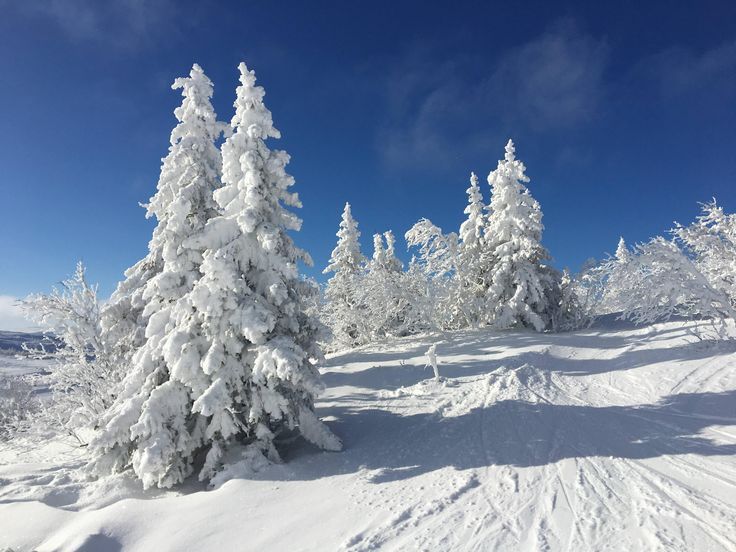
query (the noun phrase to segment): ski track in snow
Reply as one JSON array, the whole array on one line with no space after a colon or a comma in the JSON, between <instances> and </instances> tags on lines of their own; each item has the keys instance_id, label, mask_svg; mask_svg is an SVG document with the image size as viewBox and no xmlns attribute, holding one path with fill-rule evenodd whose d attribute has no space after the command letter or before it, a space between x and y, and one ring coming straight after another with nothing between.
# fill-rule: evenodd
<instances>
[{"instance_id":1,"label":"ski track in snow","mask_svg":"<svg viewBox=\"0 0 736 552\"><path fill-rule=\"evenodd\" d=\"M698 343L687 330L694 324L670 323L644 328L600 328L568 334L470 331L402 339L331 356L324 371L328 391L319 403L319 413L346 440L344 453L320 453L302 444L289 451L286 464L271 467L247 480L234 480L211 492L195 488L144 493L130 477L117 476L90 483L75 469L81 462L78 454L44 448L21 454L22 446L0 448L0 545L19 550L79 550L103 537L125 550L234 547L240 550L341 550L348 552L379 550L599 550L736 551L736 347L730 343ZM436 384L424 366L424 351L435 341L443 380ZM38 516L37 535L12 529L30 514ZM203 531L200 517L205 510L219 521Z\"/></svg>"}]
</instances>

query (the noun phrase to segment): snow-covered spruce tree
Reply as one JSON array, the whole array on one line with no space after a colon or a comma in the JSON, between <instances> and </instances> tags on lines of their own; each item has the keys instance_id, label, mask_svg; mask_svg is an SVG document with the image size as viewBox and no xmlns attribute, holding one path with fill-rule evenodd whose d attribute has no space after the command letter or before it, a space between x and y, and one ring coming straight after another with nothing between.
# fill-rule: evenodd
<instances>
[{"instance_id":1,"label":"snow-covered spruce tree","mask_svg":"<svg viewBox=\"0 0 736 552\"><path fill-rule=\"evenodd\" d=\"M255 85L255 74L241 63L232 134L222 146L223 184L214 194L222 215L209 221L203 231L182 243L184 247L205 250L200 277L190 292L173 305L165 323L154 315L149 323L149 334L160 336L163 359L146 378L143 386L108 426L110 436L97 444L104 452L117 454L116 468L130 464L146 486L170 486L179 482L192 471L198 458L204 458L199 470L199 480L211 480L224 463L226 453L256 462L265 455L276 462L279 458L274 441L284 431L297 429L305 438L326 449L338 450L342 444L313 413L313 397L323 389L318 372L310 361L321 356L315 340L320 324L305 314L303 297L313 288L299 277L297 261L311 262L307 254L295 246L287 231L298 231L302 222L286 208L300 206L298 196L289 191L295 180L284 171L290 157L283 151L270 151L264 140L280 136L263 101L264 89Z\"/></svg>"},{"instance_id":2,"label":"snow-covered spruce tree","mask_svg":"<svg viewBox=\"0 0 736 552\"><path fill-rule=\"evenodd\" d=\"M411 306L407 303L405 292L402 288L402 264L395 255L395 239L392 231L388 231L383 234L378 233L374 235L374 252L371 261L367 263L365 276L361 279L359 292L361 297L361 303L366 306L366 318L371 340L376 340L388 336L402 335L404 320L409 314L405 311Z\"/></svg>"},{"instance_id":3,"label":"snow-covered spruce tree","mask_svg":"<svg viewBox=\"0 0 736 552\"><path fill-rule=\"evenodd\" d=\"M406 271L401 274L401 284L398 297L401 304L405 305L403 312L401 331L402 335L411 335L423 332L440 330L442 326L438 325L436 310L438 291L433 282L429 280L417 260L413 256Z\"/></svg>"},{"instance_id":4,"label":"snow-covered spruce tree","mask_svg":"<svg viewBox=\"0 0 736 552\"><path fill-rule=\"evenodd\" d=\"M218 121L210 101L214 86L196 63L187 77L176 79L172 88L182 89L183 103L173 112L179 122L171 134L169 153L163 160L157 191L147 206L147 216L155 216L158 222L149 245L149 255L129 271L113 297L113 303L105 312L105 337L116 346L116 359L128 372L118 399L106 418L106 426L91 444L97 470L103 472L126 467L131 464L147 486L153 483L169 486L187 476L189 468L186 459L170 458L167 473L154 481L148 476L147 465L156 461L155 456L147 447L161 451L168 444L186 445L184 434L198 429L178 426L176 417L186 405L190 390L180 385L163 385L174 368L177 355L186 355L193 344L172 341L177 303L190 292L200 276L200 267L203 261L203 248L190 240L202 233L208 220L219 214L212 194L221 184L222 161L216 142L225 127Z\"/></svg>"},{"instance_id":5,"label":"snow-covered spruce tree","mask_svg":"<svg viewBox=\"0 0 736 552\"><path fill-rule=\"evenodd\" d=\"M565 268L556 284L552 289L556 297L555 302L551 309L552 318L551 323L553 331L571 331L589 326L592 322L593 318L587 303L587 288L582 283L573 278L568 269ZM583 296L579 296L582 290Z\"/></svg>"},{"instance_id":6,"label":"snow-covered spruce tree","mask_svg":"<svg viewBox=\"0 0 736 552\"><path fill-rule=\"evenodd\" d=\"M383 235L386 245L384 256L384 262L386 270L393 273L398 273L402 271L403 265L401 261L396 257L395 246L395 237L392 231L388 229Z\"/></svg>"},{"instance_id":7,"label":"snow-covered spruce tree","mask_svg":"<svg viewBox=\"0 0 736 552\"><path fill-rule=\"evenodd\" d=\"M52 400L44 411L50 424L59 424L71 435L82 441L80 430L91 428L98 424L105 411L113 404L123 372L113 361L102 336L99 305L96 287L87 283L84 265L79 261L73 276L65 280L48 295L40 294L28 296L22 304L27 316L38 323L49 332L49 347L42 345L40 349L25 349L32 355L53 359L50 380Z\"/></svg>"},{"instance_id":8,"label":"snow-covered spruce tree","mask_svg":"<svg viewBox=\"0 0 736 552\"><path fill-rule=\"evenodd\" d=\"M633 255L627 246L624 238L620 237L614 257L610 257L606 260L596 269L602 282L602 294L599 307L600 314L621 312L626 301L626 295L636 286L642 283L634 280L639 274L632 262Z\"/></svg>"},{"instance_id":9,"label":"snow-covered spruce tree","mask_svg":"<svg viewBox=\"0 0 736 552\"><path fill-rule=\"evenodd\" d=\"M410 266L408 271L403 272L403 264L395 255L395 236L390 230L383 233L386 245L383 257L383 267L370 271L366 279L367 283L365 287L374 299L372 311L376 314L374 319L383 316L384 335L397 336L412 335L431 328L431 321L427 318L426 299L427 289L426 280L416 264Z\"/></svg>"},{"instance_id":10,"label":"snow-covered spruce tree","mask_svg":"<svg viewBox=\"0 0 736 552\"><path fill-rule=\"evenodd\" d=\"M197 268L201 262L201 253L190 249L182 251L181 244L184 239L200 230L208 219L217 214L217 208L212 199L212 191L219 186L221 173L221 158L216 142L227 126L219 121L211 103L213 85L200 66L194 63L188 77L176 79L172 86L174 90L181 89L183 102L173 111L178 123L171 133L169 153L163 160L156 193L146 206L146 218L156 217L158 224L148 245L148 254L126 271L124 280L120 282L102 312L103 336L117 364L128 367L133 355L146 341L146 328L150 315L159 310L160 306L177 298L187 291L198 276ZM171 274L172 263L179 263L178 275Z\"/></svg>"},{"instance_id":11,"label":"snow-covered spruce tree","mask_svg":"<svg viewBox=\"0 0 736 552\"><path fill-rule=\"evenodd\" d=\"M489 174L488 181L492 189L489 215L485 231L484 264L490 268L488 275L488 288L485 296L487 321L497 328L508 328L520 325L533 327L536 331L543 331L549 322L548 303L547 298L549 290L554 284L553 272L542 262L550 257L540 242L543 229L541 208L525 186L529 179L525 174L525 165L515 157L514 144L510 139L506 146L504 160L499 161L497 169Z\"/></svg>"},{"instance_id":12,"label":"snow-covered spruce tree","mask_svg":"<svg viewBox=\"0 0 736 552\"><path fill-rule=\"evenodd\" d=\"M468 196L468 204L464 211L468 218L460 225L459 236L458 266L454 278L453 293L455 306L461 319L454 324L458 327L475 326L482 318L482 313L484 306L484 300L486 275L489 270L482 262L489 259L483 255L484 239L484 229L487 222L483 212L485 207L477 176L471 172L470 186L467 190Z\"/></svg>"},{"instance_id":13,"label":"snow-covered spruce tree","mask_svg":"<svg viewBox=\"0 0 736 552\"><path fill-rule=\"evenodd\" d=\"M338 242L323 273L333 273L332 277L328 280L325 291L325 305L323 311L324 318L332 333L330 348L335 350L352 347L362 343L367 337L365 333L365 306L360 304L358 290L364 266L366 260L360 249L358 224L352 215L350 203L346 203L337 235Z\"/></svg>"}]
</instances>

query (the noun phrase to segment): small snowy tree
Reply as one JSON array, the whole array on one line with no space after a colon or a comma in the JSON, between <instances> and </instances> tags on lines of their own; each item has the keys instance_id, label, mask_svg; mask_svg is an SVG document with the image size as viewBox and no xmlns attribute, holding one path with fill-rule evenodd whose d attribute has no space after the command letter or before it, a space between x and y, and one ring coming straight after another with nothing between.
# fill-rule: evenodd
<instances>
[{"instance_id":1,"label":"small snowy tree","mask_svg":"<svg viewBox=\"0 0 736 552\"><path fill-rule=\"evenodd\" d=\"M417 261L428 276L433 278L447 276L456 272L458 264L459 246L458 236L454 233L444 234L442 229L433 224L430 220L423 218L416 223L406 232L405 237L409 248L418 248L419 255Z\"/></svg>"},{"instance_id":2,"label":"small snowy tree","mask_svg":"<svg viewBox=\"0 0 736 552\"><path fill-rule=\"evenodd\" d=\"M410 268L416 289L423 287L428 294L421 296L423 317L431 328L444 329L454 329L462 326L466 316L455 301L456 296L455 287L457 281L455 277L458 271L460 245L458 235L454 233L444 234L442 230L427 219L422 219L404 234L409 248L418 248L418 258L414 258ZM417 285L420 273L424 276L425 286Z\"/></svg>"},{"instance_id":3,"label":"small snowy tree","mask_svg":"<svg viewBox=\"0 0 736 552\"><path fill-rule=\"evenodd\" d=\"M213 85L200 66L194 63L188 77L176 79L172 86L174 90L181 89L183 101L173 112L179 124L171 131L169 153L163 160L156 193L146 206L146 218L155 217L158 222L148 246L148 254L125 272L125 279L119 284L102 313L103 336L118 364L128 367L134 353L147 341L146 329L150 317L190 289L194 280L198 278L198 267L202 262L201 252L182 246L183 241L189 236L201 230L208 219L219 213L212 199L212 191L220 185L222 161L216 142L227 126L218 121L211 103Z\"/></svg>"},{"instance_id":4,"label":"small snowy tree","mask_svg":"<svg viewBox=\"0 0 736 552\"><path fill-rule=\"evenodd\" d=\"M96 286L90 286L85 278L85 266L79 261L73 276L65 280L48 295L40 294L30 296L24 300L22 305L28 317L46 329L50 334L51 347L43 347L39 350L27 349L31 354L43 357L51 357L54 361L50 378L53 402L47 413L52 417L53 423L60 422L69 433L81 440L79 430L97 425L105 412L114 401L123 372L112 360L103 339L100 321L100 308L97 296Z\"/></svg>"},{"instance_id":5,"label":"small snowy tree","mask_svg":"<svg viewBox=\"0 0 736 552\"><path fill-rule=\"evenodd\" d=\"M597 270L603 284L603 292L600 302L599 310L602 314L622 311L627 300L626 295L630 293L631 289L640 283L631 280L638 277L638 273L633 263L634 256L628 248L622 236L618 243L615 256L604 261Z\"/></svg>"},{"instance_id":6,"label":"small snowy tree","mask_svg":"<svg viewBox=\"0 0 736 552\"><path fill-rule=\"evenodd\" d=\"M530 326L537 331L543 331L549 321L547 298L549 288L553 285L551 273L543 263L550 256L540 242L543 229L541 208L525 186L530 180L525 174L525 165L515 157L514 143L509 139L504 160L499 161L497 169L489 174L488 181L492 188L490 211L485 231L484 264L490 268L487 278L488 286L485 298L488 321L497 328L507 328L519 325Z\"/></svg>"},{"instance_id":7,"label":"small snowy tree","mask_svg":"<svg viewBox=\"0 0 736 552\"><path fill-rule=\"evenodd\" d=\"M199 470L199 480L210 480L238 450L244 459L279 459L275 441L283 432L297 429L305 438L326 449L339 450L341 443L314 414L313 399L322 389L319 373L311 360L321 357L316 341L319 323L305 313L305 297L313 288L299 277L297 261L312 262L307 254L295 246L288 232L299 230L302 221L286 208L301 206L297 195L289 191L295 180L284 169L290 158L284 151L271 151L265 141L280 136L263 101L264 89L256 84L255 74L241 62L232 135L222 144L223 184L213 195L223 214L208 221L204 228L182 243L184 248L204 251L200 277L189 292L173 304L168 313L152 315L147 328L148 341L161 344L137 355L135 381L141 382L138 391L127 396L95 446L114 469L131 465L145 486L169 487L181 481L194 469L197 458L204 458Z\"/></svg>"},{"instance_id":8,"label":"small snowy tree","mask_svg":"<svg viewBox=\"0 0 736 552\"><path fill-rule=\"evenodd\" d=\"M555 298L552 308L552 331L571 331L589 326L593 318L587 303L587 289L572 277L568 269L564 269L557 283L553 287Z\"/></svg>"},{"instance_id":9,"label":"small snowy tree","mask_svg":"<svg viewBox=\"0 0 736 552\"><path fill-rule=\"evenodd\" d=\"M365 276L361 279L360 288L361 301L366 307L366 315L371 339L374 340L389 336L403 335L406 330L404 323L406 319L413 316L408 311L411 307L411 302L403 288L402 264L395 254L395 239L392 231L388 231L383 234L374 234L374 251L372 259L368 264Z\"/></svg>"},{"instance_id":10,"label":"small snowy tree","mask_svg":"<svg viewBox=\"0 0 736 552\"><path fill-rule=\"evenodd\" d=\"M323 313L326 322L332 333L331 348L336 349L355 346L365 341L365 306L360 304L358 289L362 275L365 259L360 250L358 224L353 217L350 204L346 203L337 235L338 242L323 273L334 273L328 281L325 292L326 303Z\"/></svg>"},{"instance_id":11,"label":"small snowy tree","mask_svg":"<svg viewBox=\"0 0 736 552\"><path fill-rule=\"evenodd\" d=\"M399 335L411 335L426 331L439 330L437 307L437 297L442 295L444 289L438 289L437 283L429 280L416 259L412 258L406 271L401 274L401 282L399 287L398 302L401 307L402 318L399 330Z\"/></svg>"}]
</instances>

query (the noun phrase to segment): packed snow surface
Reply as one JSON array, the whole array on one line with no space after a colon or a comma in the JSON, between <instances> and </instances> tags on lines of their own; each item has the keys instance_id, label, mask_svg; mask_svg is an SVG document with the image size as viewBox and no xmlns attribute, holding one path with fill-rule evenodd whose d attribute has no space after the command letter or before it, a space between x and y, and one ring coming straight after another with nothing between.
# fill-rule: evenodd
<instances>
[{"instance_id":1,"label":"packed snow surface","mask_svg":"<svg viewBox=\"0 0 736 552\"><path fill-rule=\"evenodd\" d=\"M343 453L321 452L300 441L291 444L284 465L255 465L229 470L232 478L210 491L190 481L177 491L145 491L129 474L89 482L79 470L84 451L61 439L35 444L22 439L0 445L0 547L22 550L350 550L736 550L736 345L701 341L692 332L694 323L667 323L638 329L612 322L604 327L566 334L470 331L401 339L330 356L323 372L328 389L316 411L344 441ZM424 353L434 342L442 379L435 382Z\"/></svg>"}]
</instances>

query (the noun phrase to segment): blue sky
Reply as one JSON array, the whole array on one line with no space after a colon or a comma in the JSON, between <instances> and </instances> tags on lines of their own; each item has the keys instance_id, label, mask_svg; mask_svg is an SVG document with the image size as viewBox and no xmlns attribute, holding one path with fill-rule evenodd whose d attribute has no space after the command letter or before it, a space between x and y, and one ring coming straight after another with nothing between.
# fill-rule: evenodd
<instances>
[{"instance_id":1,"label":"blue sky","mask_svg":"<svg viewBox=\"0 0 736 552\"><path fill-rule=\"evenodd\" d=\"M632 244L669 229L675 220L687 222L697 214L697 203L715 196L730 212L736 210L736 2L343 2L236 2L31 0L0 0L0 252L0 330L18 324L1 313L12 298L51 288L82 259L106 298L125 269L144 255L152 227L138 204L152 196L180 97L169 85L197 61L215 83L214 105L221 119L230 120L239 60L255 69L283 138L272 146L287 149L303 205L304 227L297 241L315 257L315 277L328 260L343 203L350 200L362 231L364 251L369 254L372 233L392 228L399 237L420 217L427 217L446 230L455 230L462 219L469 171L486 178L511 136L531 178L530 189L544 209L545 242L557 265L577 269L585 259L614 250L619 234Z\"/></svg>"}]
</instances>

